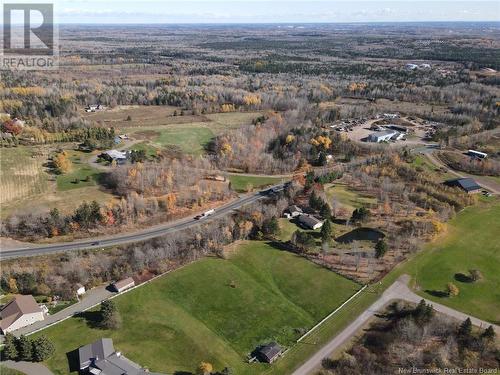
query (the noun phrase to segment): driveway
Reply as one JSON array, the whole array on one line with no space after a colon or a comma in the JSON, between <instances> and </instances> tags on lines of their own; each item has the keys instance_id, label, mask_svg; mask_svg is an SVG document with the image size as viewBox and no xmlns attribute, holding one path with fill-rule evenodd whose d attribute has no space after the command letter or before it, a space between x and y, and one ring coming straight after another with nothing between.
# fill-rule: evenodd
<instances>
[{"instance_id":1,"label":"driveway","mask_svg":"<svg viewBox=\"0 0 500 375\"><path fill-rule=\"evenodd\" d=\"M494 194L500 194L500 186L496 183L485 176L473 175L462 172L457 171L452 169L438 158L434 153L430 152L425 154L430 161L435 165L440 168L444 168L450 173L458 177L458 178L462 178L469 177L474 179L480 185L484 188L490 191Z\"/></svg>"},{"instance_id":2,"label":"driveway","mask_svg":"<svg viewBox=\"0 0 500 375\"><path fill-rule=\"evenodd\" d=\"M12 332L13 334L17 336L29 334L66 319L76 314L94 306L113 295L113 293L107 290L102 286L90 290L82 297L80 302L74 304L52 315L47 316L43 321L37 322L31 325Z\"/></svg>"},{"instance_id":3,"label":"driveway","mask_svg":"<svg viewBox=\"0 0 500 375\"><path fill-rule=\"evenodd\" d=\"M10 361L6 361L0 362L0 364L8 368L12 369L17 370L27 375L52 375L54 374L43 365L39 363L26 362L24 361L17 362L9 360Z\"/></svg>"},{"instance_id":4,"label":"driveway","mask_svg":"<svg viewBox=\"0 0 500 375\"><path fill-rule=\"evenodd\" d=\"M410 279L409 275L403 275L396 281L383 293L381 297L360 315L347 327L317 352L307 361L301 366L293 372L293 375L307 375L320 366L322 360L344 344L362 328L375 314L380 313L387 304L394 300L404 300L410 302L417 303L424 298L411 291L407 285ZM485 321L476 318L431 301L426 300L426 302L432 304L434 310L447 315L457 320L462 321L469 317L474 325L484 328L492 325L496 332L500 335L500 327Z\"/></svg>"}]
</instances>

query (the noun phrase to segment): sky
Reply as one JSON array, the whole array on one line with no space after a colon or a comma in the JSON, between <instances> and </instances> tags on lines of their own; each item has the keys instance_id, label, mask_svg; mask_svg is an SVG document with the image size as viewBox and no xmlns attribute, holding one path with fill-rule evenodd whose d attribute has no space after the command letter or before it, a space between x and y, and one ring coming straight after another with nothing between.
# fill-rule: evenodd
<instances>
[{"instance_id":1,"label":"sky","mask_svg":"<svg viewBox=\"0 0 500 375\"><path fill-rule=\"evenodd\" d=\"M53 0L57 23L138 23L142 24L161 23L300 23L377 22L468 21L500 21L500 1L448 0L404 0L382 1L372 0L356 1L342 1L320 0L313 1L295 0L249 0L215 1L211 0L185 1L168 1L153 0L141 1L119 0ZM27 0L17 2L38 2L49 3L51 0ZM0 0L6 3L16 2L18 0Z\"/></svg>"}]
</instances>

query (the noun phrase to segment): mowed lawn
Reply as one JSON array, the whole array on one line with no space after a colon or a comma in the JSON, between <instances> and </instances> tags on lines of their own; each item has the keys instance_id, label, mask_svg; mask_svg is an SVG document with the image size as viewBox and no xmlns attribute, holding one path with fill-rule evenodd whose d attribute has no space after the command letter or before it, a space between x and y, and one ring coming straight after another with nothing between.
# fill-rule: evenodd
<instances>
[{"instance_id":1,"label":"mowed lawn","mask_svg":"<svg viewBox=\"0 0 500 375\"><path fill-rule=\"evenodd\" d=\"M432 300L496 324L500 324L500 200L494 203L481 204L466 209L450 222L447 233L444 238L428 245L424 251L403 267L404 271L412 275L421 295ZM483 275L483 280L474 283L458 281L456 275L461 273L467 275L470 269L479 269ZM457 297L439 297L439 292L444 292L447 282L452 282L461 290Z\"/></svg>"},{"instance_id":2,"label":"mowed lawn","mask_svg":"<svg viewBox=\"0 0 500 375\"><path fill-rule=\"evenodd\" d=\"M201 361L209 361L219 370L225 366L231 367L236 374L260 374L268 369L268 364L245 364L245 356L259 344L274 340L285 346L293 343L300 335L300 331L311 327L359 289L359 285L293 254L277 250L262 242L248 242L237 246L228 259L208 258L196 262L115 299L123 319L122 328L116 331L108 331L91 327L92 312L87 314L88 318L72 318L42 332L54 341L57 349L56 356L46 363L57 374L69 373L66 353L100 337L112 337L116 348L131 359L152 370L170 373L177 371L194 371Z\"/></svg>"}]
</instances>

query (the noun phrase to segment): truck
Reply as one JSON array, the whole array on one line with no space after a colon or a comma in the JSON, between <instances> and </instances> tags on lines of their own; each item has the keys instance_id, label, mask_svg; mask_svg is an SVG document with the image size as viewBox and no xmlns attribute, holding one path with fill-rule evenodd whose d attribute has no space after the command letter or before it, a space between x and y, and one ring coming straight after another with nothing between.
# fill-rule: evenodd
<instances>
[{"instance_id":1,"label":"truck","mask_svg":"<svg viewBox=\"0 0 500 375\"><path fill-rule=\"evenodd\" d=\"M211 210L208 210L199 215L198 215L193 219L198 220L199 220L207 217L214 214L215 212L215 210L213 209L209 209Z\"/></svg>"}]
</instances>

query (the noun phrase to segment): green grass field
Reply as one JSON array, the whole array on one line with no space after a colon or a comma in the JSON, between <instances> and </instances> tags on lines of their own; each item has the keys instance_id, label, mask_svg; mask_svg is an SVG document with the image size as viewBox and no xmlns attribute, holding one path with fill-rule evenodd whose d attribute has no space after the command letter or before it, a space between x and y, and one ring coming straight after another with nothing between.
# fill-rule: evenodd
<instances>
[{"instance_id":1,"label":"green grass field","mask_svg":"<svg viewBox=\"0 0 500 375\"><path fill-rule=\"evenodd\" d=\"M86 163L86 160L90 155L82 151L70 150L66 150L72 163L71 171L67 173L61 174L56 176L57 191L64 191L92 186L95 186L100 177L102 172Z\"/></svg>"},{"instance_id":2,"label":"green grass field","mask_svg":"<svg viewBox=\"0 0 500 375\"><path fill-rule=\"evenodd\" d=\"M254 176L236 175L232 174L228 176L231 183L232 189L238 192L247 192L249 188L254 189L258 189L267 186L281 183L283 179L275 177L258 177Z\"/></svg>"},{"instance_id":3,"label":"green grass field","mask_svg":"<svg viewBox=\"0 0 500 375\"><path fill-rule=\"evenodd\" d=\"M340 184L328 184L325 188L328 199L337 201L339 205L350 213L356 208L364 206L369 206L377 203L377 199L372 197L367 197L349 189L347 186Z\"/></svg>"},{"instance_id":4,"label":"green grass field","mask_svg":"<svg viewBox=\"0 0 500 375\"><path fill-rule=\"evenodd\" d=\"M496 203L484 204L467 208L449 223L447 235L442 239L426 246L426 251L422 252L412 261L404 265L403 271L413 276L415 284L419 287L419 294L424 297L488 321L500 324L500 259L500 241L498 240L500 231L500 203L497 199ZM474 283L458 281L455 275L461 273L467 275L469 269L479 269L483 275L485 279ZM447 282L453 282L460 290L460 294L455 297L439 297L439 292L444 291Z\"/></svg>"},{"instance_id":5,"label":"green grass field","mask_svg":"<svg viewBox=\"0 0 500 375\"><path fill-rule=\"evenodd\" d=\"M245 364L245 356L259 344L275 339L283 345L291 345L300 334L297 330L311 327L356 291L359 285L293 254L277 250L262 242L250 242L241 245L227 260L212 258L203 259L115 299L123 319L123 327L116 331L107 331L90 327L86 318L72 318L42 332L56 344L57 355L46 363L55 374L68 374L68 365L66 353L100 337L112 337L116 347L131 359L155 371L171 372L178 371L194 371L200 361L210 361L218 369L225 366L231 367L236 374L260 374L271 368L267 364ZM92 317L92 311L86 315Z\"/></svg>"}]
</instances>

